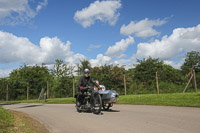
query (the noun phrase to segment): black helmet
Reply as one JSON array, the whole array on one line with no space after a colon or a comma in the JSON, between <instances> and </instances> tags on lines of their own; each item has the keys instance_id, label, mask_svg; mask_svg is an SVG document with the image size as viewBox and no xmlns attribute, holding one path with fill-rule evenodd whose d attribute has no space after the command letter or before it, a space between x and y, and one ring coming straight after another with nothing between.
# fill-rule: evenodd
<instances>
[{"instance_id":1,"label":"black helmet","mask_svg":"<svg viewBox=\"0 0 200 133\"><path fill-rule=\"evenodd\" d=\"M84 73L89 73L89 69L86 69L85 68Z\"/></svg>"}]
</instances>

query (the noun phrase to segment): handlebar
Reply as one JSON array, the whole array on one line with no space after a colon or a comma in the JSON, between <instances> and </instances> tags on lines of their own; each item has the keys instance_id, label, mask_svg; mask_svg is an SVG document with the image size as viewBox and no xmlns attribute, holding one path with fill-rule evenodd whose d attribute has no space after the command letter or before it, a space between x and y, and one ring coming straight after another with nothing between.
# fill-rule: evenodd
<instances>
[{"instance_id":1,"label":"handlebar","mask_svg":"<svg viewBox=\"0 0 200 133\"><path fill-rule=\"evenodd\" d=\"M85 91L87 89L91 89L91 87L89 86L84 87Z\"/></svg>"},{"instance_id":2,"label":"handlebar","mask_svg":"<svg viewBox=\"0 0 200 133\"><path fill-rule=\"evenodd\" d=\"M94 89L89 86L86 87L85 87L80 91L84 92L89 90L93 90Z\"/></svg>"}]
</instances>

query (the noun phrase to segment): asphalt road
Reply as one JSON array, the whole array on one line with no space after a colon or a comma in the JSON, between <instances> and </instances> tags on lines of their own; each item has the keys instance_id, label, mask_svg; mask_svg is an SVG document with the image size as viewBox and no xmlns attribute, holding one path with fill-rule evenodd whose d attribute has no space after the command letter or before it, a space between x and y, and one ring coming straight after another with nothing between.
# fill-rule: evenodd
<instances>
[{"instance_id":1,"label":"asphalt road","mask_svg":"<svg viewBox=\"0 0 200 133\"><path fill-rule=\"evenodd\" d=\"M75 105L71 104L13 104L11 105L3 105L4 108L23 112L28 114L32 117L39 121L46 126L49 131L53 133L89 133L93 132L98 133L98 132L105 133L109 132L110 133L157 133L200 133L200 108L179 107L161 106L132 105L114 105L110 111L102 111L102 115L97 115L90 113L78 113L75 109Z\"/></svg>"}]
</instances>

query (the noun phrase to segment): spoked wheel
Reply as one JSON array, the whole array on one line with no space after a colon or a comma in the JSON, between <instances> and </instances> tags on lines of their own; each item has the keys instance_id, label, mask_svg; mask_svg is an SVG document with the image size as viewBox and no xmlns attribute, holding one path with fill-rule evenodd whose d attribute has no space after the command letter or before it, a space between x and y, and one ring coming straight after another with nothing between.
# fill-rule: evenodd
<instances>
[{"instance_id":1,"label":"spoked wheel","mask_svg":"<svg viewBox=\"0 0 200 133\"><path fill-rule=\"evenodd\" d=\"M109 109L111 106L110 102L109 105L107 102L107 104L103 102L102 103L103 109L105 110L109 110Z\"/></svg>"},{"instance_id":2,"label":"spoked wheel","mask_svg":"<svg viewBox=\"0 0 200 133\"><path fill-rule=\"evenodd\" d=\"M101 113L102 103L101 97L97 92L95 95L94 93L91 100L92 110L94 114L98 114Z\"/></svg>"},{"instance_id":3,"label":"spoked wheel","mask_svg":"<svg viewBox=\"0 0 200 133\"><path fill-rule=\"evenodd\" d=\"M80 99L81 97L79 93L76 98L76 106L77 112L81 113L79 112L81 112L80 105L81 107Z\"/></svg>"}]
</instances>

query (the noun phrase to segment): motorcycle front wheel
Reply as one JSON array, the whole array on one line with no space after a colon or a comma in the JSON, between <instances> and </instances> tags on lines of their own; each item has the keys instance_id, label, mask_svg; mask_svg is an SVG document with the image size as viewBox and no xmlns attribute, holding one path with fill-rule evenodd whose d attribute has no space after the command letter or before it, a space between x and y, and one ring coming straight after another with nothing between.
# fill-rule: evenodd
<instances>
[{"instance_id":1,"label":"motorcycle front wheel","mask_svg":"<svg viewBox=\"0 0 200 133\"><path fill-rule=\"evenodd\" d=\"M100 114L101 112L102 104L102 100L100 95L98 94L93 94L91 99L92 111L94 114Z\"/></svg>"}]
</instances>

